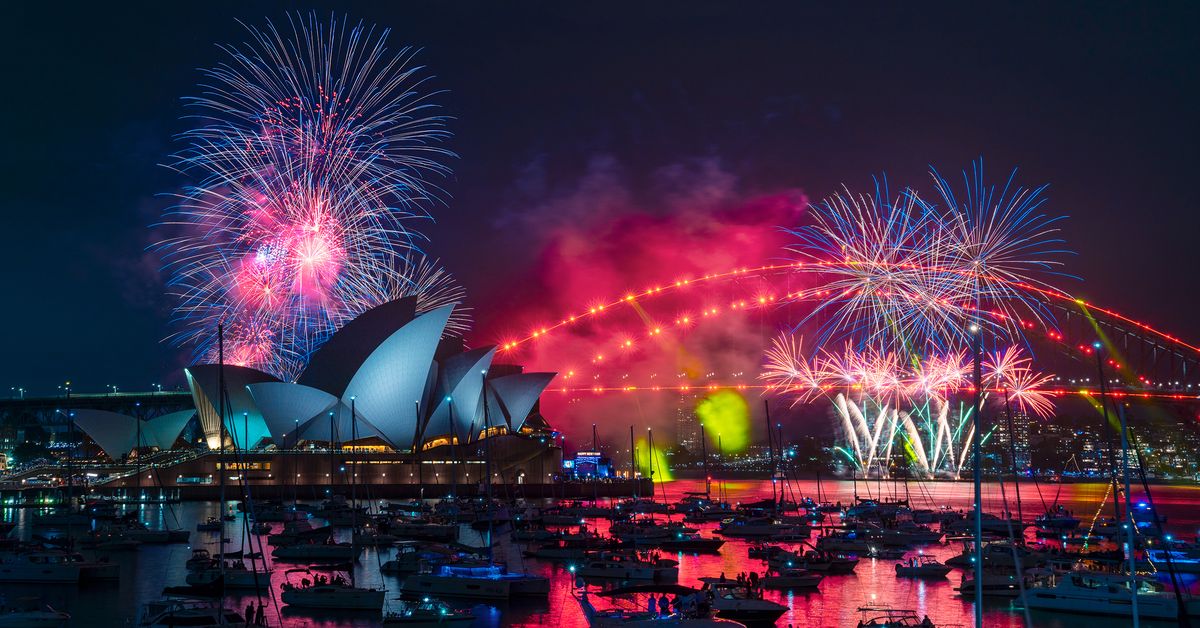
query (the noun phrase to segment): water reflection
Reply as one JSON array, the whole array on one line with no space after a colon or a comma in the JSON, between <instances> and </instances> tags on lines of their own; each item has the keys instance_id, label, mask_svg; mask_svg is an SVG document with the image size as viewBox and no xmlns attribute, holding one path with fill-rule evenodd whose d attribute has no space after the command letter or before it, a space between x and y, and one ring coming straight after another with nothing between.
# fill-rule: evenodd
<instances>
[{"instance_id":1,"label":"water reflection","mask_svg":"<svg viewBox=\"0 0 1200 628\"><path fill-rule=\"evenodd\" d=\"M956 569L945 579L896 578L894 566L897 561L863 558L853 574L825 576L817 591L767 591L764 596L790 608L779 621L780 626L846 627L857 624L860 606L878 604L913 609L940 624L972 625L973 604L954 593L962 573ZM72 627L133 625L142 602L158 598L163 586L183 584L191 547L205 547L216 553L219 540L217 534L192 532L191 545L146 545L137 550L104 554L121 567L120 582L76 586L6 585L3 592L12 599L29 596L73 614ZM455 607L472 609L477 626L551 625L560 628L586 627L586 621L573 595L573 580L566 564L522 558L520 545L512 544L505 534L497 534L496 561L552 578L548 600L526 600L497 605L458 601ZM905 486L884 482L859 483L824 481L821 488L829 500L851 503L856 488L861 496L910 498L916 507L969 508L971 487L964 483L930 482ZM1023 487L1025 519L1030 519L1056 500L1087 521L1096 513L1111 515L1111 501L1104 501L1108 487L1103 484L1066 484ZM763 561L747 558L747 541L729 539L717 555L678 553L680 585L698 586L698 578L765 570ZM380 618L282 609L277 594L287 568L305 565L273 564L272 589L261 597L273 626L377 626ZM1192 538L1200 525L1200 489L1193 487L1155 487L1155 500L1174 534ZM218 504L192 502L166 507L149 505L142 508L142 517L153 527L176 527L194 530L196 523L219 514ZM402 576L382 576L378 566L395 556L395 549L366 547L354 570L360 586L386 587L389 600L396 598ZM1034 613L1035 627L1064 628L1086 622L1088 628L1114 628L1128 624L1120 619ZM988 598L984 605L987 627L1024 627L1023 614L1008 600ZM726 482L724 488L734 501L751 501L771 496L770 483L743 480ZM681 480L667 484L658 494L673 502L687 491L704 490L701 482ZM30 539L32 511L8 510L2 516L19 522L17 534ZM943 562L960 551L959 545L927 545L925 553ZM1004 503L998 486L985 487L985 510L1000 512ZM241 546L241 521L226 524L231 551ZM229 599L228 606L239 610L259 601L253 593ZM463 526L461 543L482 545L482 534ZM816 483L800 482L794 488L799 495L816 495ZM706 538L718 524L698 524ZM338 529L337 541L349 541L349 529ZM1190 575L1185 582L1195 591L1197 578ZM599 530L607 530L607 522L600 521Z\"/></svg>"}]
</instances>

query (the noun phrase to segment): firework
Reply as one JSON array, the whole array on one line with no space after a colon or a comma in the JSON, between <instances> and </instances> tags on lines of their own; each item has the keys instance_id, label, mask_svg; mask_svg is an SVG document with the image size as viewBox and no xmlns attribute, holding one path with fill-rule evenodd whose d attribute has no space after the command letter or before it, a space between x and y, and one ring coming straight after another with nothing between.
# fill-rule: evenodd
<instances>
[{"instance_id":1,"label":"firework","mask_svg":"<svg viewBox=\"0 0 1200 628\"><path fill-rule=\"evenodd\" d=\"M861 471L870 471L891 460L894 447L901 446L916 470L928 476L943 474L958 476L975 433L970 421L971 407L953 401L954 395L969 389L971 367L965 351L919 357L902 355L879 348L857 348L848 342L841 352L820 348L811 359L802 354L801 343L786 334L774 340L761 376L771 390L792 396L794 404L828 394L849 446L838 450ZM1032 370L1032 360L1015 346L987 354L983 366L984 405L1013 402L1019 409L1046 418L1054 409L1045 385L1053 379Z\"/></svg>"},{"instance_id":2,"label":"firework","mask_svg":"<svg viewBox=\"0 0 1200 628\"><path fill-rule=\"evenodd\" d=\"M847 189L811 207L813 224L791 231L798 241L788 249L799 257L798 271L815 275L820 280L815 289L830 296L809 317L826 316L821 335L823 341L840 338L861 347L878 346L913 354L958 349L966 344L969 324L978 323L1008 341L1021 336L1023 314L1029 313L1044 323L1050 318L1041 296L1050 287L1038 276L1056 268L1063 252L1056 224L1062 219L1041 212L1044 188L1026 189L1013 184L1015 173L999 191L983 182L982 165L976 162L966 195L960 201L944 178L932 171L940 204L926 200L911 188L891 196L885 183L877 181L873 195L855 195Z\"/></svg>"},{"instance_id":3,"label":"firework","mask_svg":"<svg viewBox=\"0 0 1200 628\"><path fill-rule=\"evenodd\" d=\"M224 321L238 339L245 335L248 361L285 379L294 379L313 351L339 327L367 309L401 296L418 295L419 309L428 309L462 295L443 271L424 261L416 244L422 237L410 227L414 219L428 218L427 206L443 195L430 178L449 173L442 161L452 155L438 145L449 135L423 88L422 68L413 63L414 50L389 51L385 44L388 30L290 15L288 29L248 27L248 44L223 47L230 60L206 72L202 95L186 101L198 125L181 136L187 145L171 165L197 183L186 188L159 227L165 234L158 247L171 274L170 289L180 299L175 314L182 327L173 340L194 347L197 359L209 356L216 323ZM470 319L458 318L453 329L462 330Z\"/></svg>"}]
</instances>

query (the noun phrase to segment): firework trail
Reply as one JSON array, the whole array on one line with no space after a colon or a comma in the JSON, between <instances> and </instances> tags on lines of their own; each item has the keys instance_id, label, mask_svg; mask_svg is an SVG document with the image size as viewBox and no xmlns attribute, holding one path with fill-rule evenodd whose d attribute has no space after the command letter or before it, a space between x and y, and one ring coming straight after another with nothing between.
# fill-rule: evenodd
<instances>
[{"instance_id":1,"label":"firework trail","mask_svg":"<svg viewBox=\"0 0 1200 628\"><path fill-rule=\"evenodd\" d=\"M292 380L316 348L344 323L366 310L397 297L416 294L423 310L462 296L447 274L424 260L417 245L423 237L410 226L413 220L429 218L427 207L444 196L431 179L449 174L442 162L453 155L439 145L449 136L442 117L437 115L412 49L390 52L385 43L389 31L336 20L322 21L312 14L289 16L288 29L247 27L250 40L242 46L222 46L230 59L204 73L203 94L185 101L197 126L181 135L187 145L169 165L198 183L187 187L159 226L165 235L157 246L171 275L169 290L179 298L174 317L181 328L171 340L192 347L197 360L209 356L215 324L224 320L236 339L245 337L247 363ZM470 319L459 318L453 329L461 331Z\"/></svg>"}]
</instances>

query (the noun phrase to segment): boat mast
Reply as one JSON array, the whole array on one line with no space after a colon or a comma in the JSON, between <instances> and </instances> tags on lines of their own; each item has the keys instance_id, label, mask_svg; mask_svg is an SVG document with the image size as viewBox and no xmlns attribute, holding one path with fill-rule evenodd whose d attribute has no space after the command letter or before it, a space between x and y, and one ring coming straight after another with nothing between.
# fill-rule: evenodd
<instances>
[{"instance_id":1,"label":"boat mast","mask_svg":"<svg viewBox=\"0 0 1200 628\"><path fill-rule=\"evenodd\" d=\"M485 442L485 491L486 499L485 514L488 520L487 550L489 564L494 564L493 547L493 533L494 517L492 511L492 493L491 454L490 415L488 410L487 397L486 370L481 372L483 396L484 432Z\"/></svg>"},{"instance_id":2,"label":"boat mast","mask_svg":"<svg viewBox=\"0 0 1200 628\"><path fill-rule=\"evenodd\" d=\"M705 490L706 500L711 500L711 476L709 475L707 449L706 448L704 424L701 421L699 425L700 431L700 438L702 449L703 470L705 477Z\"/></svg>"},{"instance_id":3,"label":"boat mast","mask_svg":"<svg viewBox=\"0 0 1200 628\"><path fill-rule=\"evenodd\" d=\"M776 474L773 444L772 429L769 411L769 400L763 399L768 440L768 464L771 474L772 502L777 506L778 500L776 494Z\"/></svg>"},{"instance_id":4,"label":"boat mast","mask_svg":"<svg viewBox=\"0 0 1200 628\"><path fill-rule=\"evenodd\" d=\"M981 450L982 430L981 407L982 368L981 361L981 331L978 324L971 324L970 331L972 335L973 367L972 379L973 389L972 416L974 431L972 442L973 464L973 481L975 506L973 531L974 549L974 583L975 587L974 610L975 628L983 628L983 577L982 552L982 461Z\"/></svg>"},{"instance_id":5,"label":"boat mast","mask_svg":"<svg viewBox=\"0 0 1200 628\"><path fill-rule=\"evenodd\" d=\"M220 526L219 555L218 565L221 578L221 597L223 602L224 594L225 536L224 531L226 499L225 489L227 470L224 463L226 390L224 375L224 357L223 322L219 322L218 327L218 390L219 448L218 462L219 480L219 514L218 519Z\"/></svg>"},{"instance_id":6,"label":"boat mast","mask_svg":"<svg viewBox=\"0 0 1200 628\"><path fill-rule=\"evenodd\" d=\"M355 455L355 441L357 440L355 396L351 396L351 453L350 457L351 467L350 481L351 489L351 558L348 570L351 587L355 587L355 571L354 567L357 560L357 548L356 539L360 531L358 524L357 482L357 459Z\"/></svg>"},{"instance_id":7,"label":"boat mast","mask_svg":"<svg viewBox=\"0 0 1200 628\"><path fill-rule=\"evenodd\" d=\"M1124 408L1120 404L1115 404L1121 427L1122 469L1125 494L1127 523L1126 527L1127 535L1127 541L1125 550L1129 566L1129 586L1131 597L1132 624L1134 628L1139 628L1140 624L1138 597L1138 585L1136 568L1135 537L1136 524L1134 520L1132 507L1130 502L1131 496L1129 472L1129 452L1128 429ZM1166 552L1171 552L1169 541L1165 547Z\"/></svg>"},{"instance_id":8,"label":"boat mast","mask_svg":"<svg viewBox=\"0 0 1200 628\"><path fill-rule=\"evenodd\" d=\"M1109 420L1108 407L1108 398L1102 359L1101 354L1102 343L1094 342L1093 347L1096 358L1096 362L1100 393L1100 402L1107 441L1110 477L1114 498L1113 502L1114 512L1114 521L1121 521L1119 492L1117 476L1117 471L1113 427Z\"/></svg>"},{"instance_id":9,"label":"boat mast","mask_svg":"<svg viewBox=\"0 0 1200 628\"><path fill-rule=\"evenodd\" d=\"M639 483L637 480L637 458L634 431L634 426L630 424L630 441L631 447L630 451L631 455L631 468L630 477L633 482L633 492L635 498L639 496Z\"/></svg>"}]
</instances>

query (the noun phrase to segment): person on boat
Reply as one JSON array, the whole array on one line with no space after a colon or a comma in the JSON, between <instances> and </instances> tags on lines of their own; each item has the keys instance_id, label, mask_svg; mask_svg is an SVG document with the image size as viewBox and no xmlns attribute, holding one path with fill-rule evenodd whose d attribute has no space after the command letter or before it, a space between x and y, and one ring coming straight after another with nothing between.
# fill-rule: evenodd
<instances>
[{"instance_id":1,"label":"person on boat","mask_svg":"<svg viewBox=\"0 0 1200 628\"><path fill-rule=\"evenodd\" d=\"M255 614L255 626L266 626L265 617L265 604L260 603L257 608Z\"/></svg>"},{"instance_id":2,"label":"person on boat","mask_svg":"<svg viewBox=\"0 0 1200 628\"><path fill-rule=\"evenodd\" d=\"M659 600L659 608L661 616L670 616L670 601L665 593Z\"/></svg>"},{"instance_id":3,"label":"person on boat","mask_svg":"<svg viewBox=\"0 0 1200 628\"><path fill-rule=\"evenodd\" d=\"M648 610L652 615L657 616L658 612L657 600L653 593L649 596L648 606Z\"/></svg>"},{"instance_id":4,"label":"person on boat","mask_svg":"<svg viewBox=\"0 0 1200 628\"><path fill-rule=\"evenodd\" d=\"M920 626L927 628L933 628L934 624L933 623L928 616L929 615L924 615L923 619L921 622Z\"/></svg>"},{"instance_id":5,"label":"person on boat","mask_svg":"<svg viewBox=\"0 0 1200 628\"><path fill-rule=\"evenodd\" d=\"M751 571L749 575L750 588L757 588L759 580L759 577L756 571Z\"/></svg>"},{"instance_id":6,"label":"person on boat","mask_svg":"<svg viewBox=\"0 0 1200 628\"><path fill-rule=\"evenodd\" d=\"M252 619L254 614L254 610L253 603L248 603L246 609L245 616L244 614L246 624L249 625Z\"/></svg>"},{"instance_id":7,"label":"person on boat","mask_svg":"<svg viewBox=\"0 0 1200 628\"><path fill-rule=\"evenodd\" d=\"M720 581L721 583L725 583L727 579L726 578L725 572L722 571L720 574Z\"/></svg>"}]
</instances>

